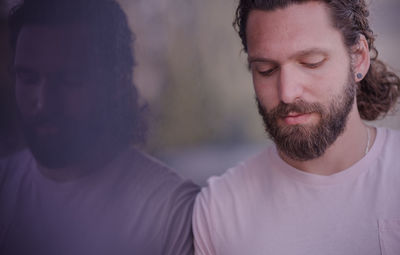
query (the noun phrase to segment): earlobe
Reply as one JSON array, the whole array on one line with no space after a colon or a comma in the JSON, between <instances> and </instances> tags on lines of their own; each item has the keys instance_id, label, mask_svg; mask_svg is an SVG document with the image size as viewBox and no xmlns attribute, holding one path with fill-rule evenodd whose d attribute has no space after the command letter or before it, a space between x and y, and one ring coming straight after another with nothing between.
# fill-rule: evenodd
<instances>
[{"instance_id":1,"label":"earlobe","mask_svg":"<svg viewBox=\"0 0 400 255\"><path fill-rule=\"evenodd\" d=\"M368 71L370 66L370 54L369 50L368 43L364 35L360 35L359 41L352 49L352 64L353 70L355 77L355 82L359 82L364 78Z\"/></svg>"}]
</instances>

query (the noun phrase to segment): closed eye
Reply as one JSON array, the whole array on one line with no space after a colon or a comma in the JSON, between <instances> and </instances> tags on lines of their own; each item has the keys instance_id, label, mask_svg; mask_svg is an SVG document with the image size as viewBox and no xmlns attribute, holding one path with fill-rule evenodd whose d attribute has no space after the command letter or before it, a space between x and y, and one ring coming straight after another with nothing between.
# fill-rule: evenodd
<instances>
[{"instance_id":1,"label":"closed eye","mask_svg":"<svg viewBox=\"0 0 400 255\"><path fill-rule=\"evenodd\" d=\"M308 68L313 69L320 67L325 61L326 60L322 60L322 61L311 63L305 62L301 62L300 64Z\"/></svg>"},{"instance_id":2,"label":"closed eye","mask_svg":"<svg viewBox=\"0 0 400 255\"><path fill-rule=\"evenodd\" d=\"M258 71L260 75L261 74L263 76L267 76L267 77L272 75L278 68L279 67L276 67L269 69L265 71Z\"/></svg>"}]
</instances>

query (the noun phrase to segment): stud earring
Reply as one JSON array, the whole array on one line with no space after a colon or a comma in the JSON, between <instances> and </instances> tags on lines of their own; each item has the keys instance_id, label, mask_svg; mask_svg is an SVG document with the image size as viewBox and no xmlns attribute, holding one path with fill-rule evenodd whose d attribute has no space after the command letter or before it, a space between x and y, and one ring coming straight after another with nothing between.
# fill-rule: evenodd
<instances>
[{"instance_id":1,"label":"stud earring","mask_svg":"<svg viewBox=\"0 0 400 255\"><path fill-rule=\"evenodd\" d=\"M360 73L357 73L356 77L358 78L356 79L362 79L363 77L364 76Z\"/></svg>"}]
</instances>

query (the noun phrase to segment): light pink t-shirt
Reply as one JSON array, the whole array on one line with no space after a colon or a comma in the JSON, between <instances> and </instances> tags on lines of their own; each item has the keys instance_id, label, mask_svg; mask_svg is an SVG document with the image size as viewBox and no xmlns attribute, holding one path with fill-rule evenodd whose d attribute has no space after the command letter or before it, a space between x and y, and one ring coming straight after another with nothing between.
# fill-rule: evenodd
<instances>
[{"instance_id":1,"label":"light pink t-shirt","mask_svg":"<svg viewBox=\"0 0 400 255\"><path fill-rule=\"evenodd\" d=\"M278 155L274 146L231 169L221 177L213 177L208 180L208 187L203 188L196 200L193 221L196 254L219 255L264 255L268 254L281 255L289 254L304 255L400 255L400 132L386 129L378 129L375 142L369 153L352 167L331 176L314 175L300 171L286 164Z\"/></svg>"}]
</instances>

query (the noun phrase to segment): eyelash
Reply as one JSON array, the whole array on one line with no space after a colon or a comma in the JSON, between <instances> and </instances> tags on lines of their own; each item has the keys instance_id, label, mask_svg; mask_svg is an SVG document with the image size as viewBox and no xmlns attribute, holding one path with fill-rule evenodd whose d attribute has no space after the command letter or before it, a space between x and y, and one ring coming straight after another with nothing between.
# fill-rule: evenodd
<instances>
[{"instance_id":1,"label":"eyelash","mask_svg":"<svg viewBox=\"0 0 400 255\"><path fill-rule=\"evenodd\" d=\"M306 67L311 69L315 69L321 66L325 61L325 59L321 61L316 63L303 63L305 62L299 63L302 65ZM272 75L278 68L279 67L275 67L266 71L259 71L257 72L263 76L268 77Z\"/></svg>"},{"instance_id":2,"label":"eyelash","mask_svg":"<svg viewBox=\"0 0 400 255\"><path fill-rule=\"evenodd\" d=\"M266 76L267 77L272 75L278 68L276 67L271 69L270 69L266 71L259 71L259 72L262 76Z\"/></svg>"},{"instance_id":3,"label":"eyelash","mask_svg":"<svg viewBox=\"0 0 400 255\"><path fill-rule=\"evenodd\" d=\"M322 61L315 63L301 63L302 65L311 69L313 69L317 68L322 65L325 61L326 60L322 60Z\"/></svg>"}]
</instances>

